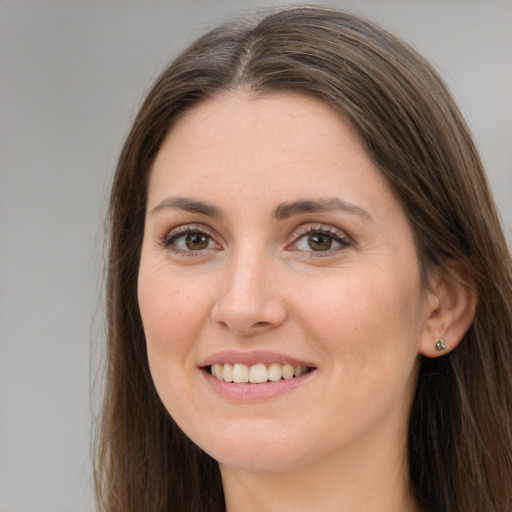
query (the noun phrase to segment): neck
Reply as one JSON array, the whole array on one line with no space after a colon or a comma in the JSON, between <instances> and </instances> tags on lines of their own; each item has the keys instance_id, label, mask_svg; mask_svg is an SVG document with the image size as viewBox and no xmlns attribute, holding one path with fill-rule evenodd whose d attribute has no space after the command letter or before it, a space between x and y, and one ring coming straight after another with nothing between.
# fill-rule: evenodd
<instances>
[{"instance_id":1,"label":"neck","mask_svg":"<svg viewBox=\"0 0 512 512\"><path fill-rule=\"evenodd\" d=\"M341 452L334 453L322 458L320 464L305 466L288 471L278 472L254 472L220 465L225 495L227 512L259 512L263 509L267 512L303 512L320 509L324 512L419 512L410 494L405 442L401 442L400 449L396 443L383 444L379 442L372 443L366 438L361 440L360 446L354 446Z\"/></svg>"}]
</instances>

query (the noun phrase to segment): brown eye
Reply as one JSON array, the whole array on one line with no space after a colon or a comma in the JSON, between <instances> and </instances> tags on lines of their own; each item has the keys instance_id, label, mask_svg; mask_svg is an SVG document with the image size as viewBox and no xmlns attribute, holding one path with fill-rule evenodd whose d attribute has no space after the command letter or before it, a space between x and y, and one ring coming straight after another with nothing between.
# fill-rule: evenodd
<instances>
[{"instance_id":1,"label":"brown eye","mask_svg":"<svg viewBox=\"0 0 512 512\"><path fill-rule=\"evenodd\" d=\"M315 233L308 236L308 244L310 248L314 251L327 251L331 249L333 245L333 238L328 235L319 233Z\"/></svg>"},{"instance_id":2,"label":"brown eye","mask_svg":"<svg viewBox=\"0 0 512 512\"><path fill-rule=\"evenodd\" d=\"M198 250L203 250L207 248L209 244L210 239L206 234L202 233L190 233L185 236L185 241L184 239L185 244L188 249L193 251Z\"/></svg>"},{"instance_id":3,"label":"brown eye","mask_svg":"<svg viewBox=\"0 0 512 512\"><path fill-rule=\"evenodd\" d=\"M334 256L352 245L351 241L344 232L334 227L322 225L307 225L301 227L294 243L288 247L288 250L296 250L305 253L309 253L310 257L330 256Z\"/></svg>"},{"instance_id":4,"label":"brown eye","mask_svg":"<svg viewBox=\"0 0 512 512\"><path fill-rule=\"evenodd\" d=\"M184 254L201 253L201 251L214 250L218 250L221 248L208 233L197 229L191 229L187 228L179 233L171 233L164 242L164 246L174 250L175 252Z\"/></svg>"}]
</instances>

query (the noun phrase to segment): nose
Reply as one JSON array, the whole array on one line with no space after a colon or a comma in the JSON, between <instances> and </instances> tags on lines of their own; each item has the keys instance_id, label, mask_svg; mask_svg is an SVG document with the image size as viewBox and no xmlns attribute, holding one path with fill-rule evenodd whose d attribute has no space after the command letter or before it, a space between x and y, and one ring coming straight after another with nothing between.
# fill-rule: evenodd
<instances>
[{"instance_id":1,"label":"nose","mask_svg":"<svg viewBox=\"0 0 512 512\"><path fill-rule=\"evenodd\" d=\"M241 254L237 257L226 263L225 279L220 288L220 292L212 309L212 319L215 324L228 328L235 334L245 336L251 336L277 327L284 323L287 317L287 310L283 301L283 290L279 288L276 267L271 260L253 254L245 256Z\"/></svg>"}]
</instances>

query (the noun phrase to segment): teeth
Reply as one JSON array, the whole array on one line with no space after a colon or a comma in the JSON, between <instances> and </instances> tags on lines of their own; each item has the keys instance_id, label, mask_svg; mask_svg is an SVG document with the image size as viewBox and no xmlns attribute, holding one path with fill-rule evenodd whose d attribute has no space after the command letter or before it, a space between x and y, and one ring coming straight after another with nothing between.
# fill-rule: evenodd
<instances>
[{"instance_id":1,"label":"teeth","mask_svg":"<svg viewBox=\"0 0 512 512\"><path fill-rule=\"evenodd\" d=\"M254 383L262 383L267 381L269 376L269 372L264 364L261 363L256 365L251 366L249 372L249 382Z\"/></svg>"},{"instance_id":2,"label":"teeth","mask_svg":"<svg viewBox=\"0 0 512 512\"><path fill-rule=\"evenodd\" d=\"M248 382L249 380L249 369L247 365L241 364L234 364L233 369L233 382L237 383L241 383Z\"/></svg>"},{"instance_id":3,"label":"teeth","mask_svg":"<svg viewBox=\"0 0 512 512\"><path fill-rule=\"evenodd\" d=\"M309 367L301 366L294 366L289 364L282 365L277 363L273 363L268 366L262 363L250 366L244 364L216 363L211 366L211 373L213 377L226 382L245 383L263 383L269 381L278 381L282 379L287 380L301 375L310 371Z\"/></svg>"},{"instance_id":4,"label":"teeth","mask_svg":"<svg viewBox=\"0 0 512 512\"><path fill-rule=\"evenodd\" d=\"M224 365L216 364L211 367L212 375L219 379L219 380L223 380L224 378Z\"/></svg>"},{"instance_id":5,"label":"teeth","mask_svg":"<svg viewBox=\"0 0 512 512\"><path fill-rule=\"evenodd\" d=\"M282 376L282 368L280 364L279 364L274 363L269 366L269 380L272 381L276 381L281 380Z\"/></svg>"},{"instance_id":6,"label":"teeth","mask_svg":"<svg viewBox=\"0 0 512 512\"><path fill-rule=\"evenodd\" d=\"M220 375L220 372L222 372L222 379L227 382L233 382L233 365L231 364L224 364L222 370L217 370L215 374ZM216 377L219 378L221 381L221 377ZM223 365L219 365L217 366L221 366Z\"/></svg>"},{"instance_id":7,"label":"teeth","mask_svg":"<svg viewBox=\"0 0 512 512\"><path fill-rule=\"evenodd\" d=\"M282 366L282 375L285 380L287 380L293 378L294 374L294 369L292 365L288 364Z\"/></svg>"}]
</instances>

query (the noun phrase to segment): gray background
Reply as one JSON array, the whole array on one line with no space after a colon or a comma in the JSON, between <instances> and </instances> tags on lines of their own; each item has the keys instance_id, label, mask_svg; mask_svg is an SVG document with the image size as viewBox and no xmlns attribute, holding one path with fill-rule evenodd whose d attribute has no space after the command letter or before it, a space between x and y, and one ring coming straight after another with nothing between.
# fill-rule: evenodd
<instances>
[{"instance_id":1,"label":"gray background","mask_svg":"<svg viewBox=\"0 0 512 512\"><path fill-rule=\"evenodd\" d=\"M92 417L98 403L97 370L103 343L102 308L103 221L109 185L120 146L145 90L170 58L203 30L231 15L278 2L233 1L0 0L0 512L90 511L94 509L91 490L90 447ZM484 158L509 237L512 232L512 2L508 0L360 0L329 3L364 13L405 38L436 63L466 115Z\"/></svg>"}]
</instances>

